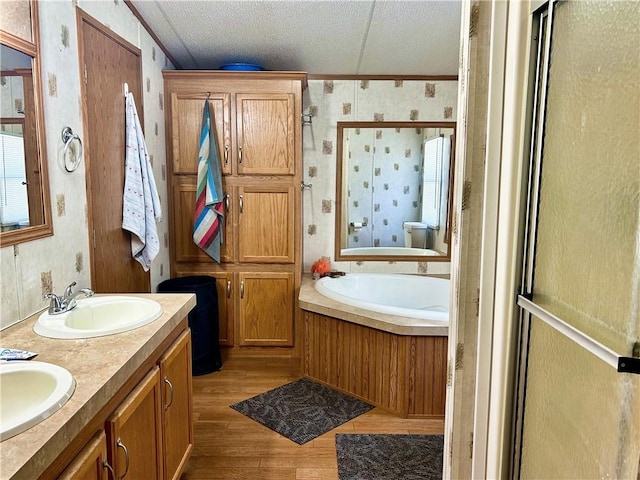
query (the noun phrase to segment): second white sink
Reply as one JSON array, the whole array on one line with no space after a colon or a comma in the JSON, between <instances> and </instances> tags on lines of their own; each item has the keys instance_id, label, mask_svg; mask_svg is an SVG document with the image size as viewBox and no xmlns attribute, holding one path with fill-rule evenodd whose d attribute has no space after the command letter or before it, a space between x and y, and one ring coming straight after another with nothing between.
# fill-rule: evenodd
<instances>
[{"instance_id":1,"label":"second white sink","mask_svg":"<svg viewBox=\"0 0 640 480\"><path fill-rule=\"evenodd\" d=\"M75 381L70 373L65 369L59 366L43 362L31 361L13 361L9 362L0 362L0 442L20 433L37 424L51 415L65 404L72 395L75 389Z\"/></svg>"},{"instance_id":2,"label":"second white sink","mask_svg":"<svg viewBox=\"0 0 640 480\"><path fill-rule=\"evenodd\" d=\"M41 314L34 326L34 332L45 337L63 339L91 338L125 332L145 325L161 317L162 309L159 303L146 298L123 296L113 296L109 295L89 298L78 300L75 308L63 314L51 315L47 312Z\"/></svg>"}]
</instances>

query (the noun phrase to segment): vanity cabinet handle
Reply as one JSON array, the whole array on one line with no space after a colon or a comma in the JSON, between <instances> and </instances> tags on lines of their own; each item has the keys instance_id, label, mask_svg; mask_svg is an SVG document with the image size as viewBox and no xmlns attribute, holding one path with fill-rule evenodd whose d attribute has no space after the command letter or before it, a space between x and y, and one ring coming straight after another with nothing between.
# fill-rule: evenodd
<instances>
[{"instance_id":1,"label":"vanity cabinet handle","mask_svg":"<svg viewBox=\"0 0 640 480\"><path fill-rule=\"evenodd\" d=\"M241 281L240 284L240 297L241 299L244 298L244 281Z\"/></svg>"},{"instance_id":2,"label":"vanity cabinet handle","mask_svg":"<svg viewBox=\"0 0 640 480\"><path fill-rule=\"evenodd\" d=\"M165 376L163 380L164 380L164 383L168 385L170 390L170 394L169 401L167 405L165 405L164 409L166 412L171 405L172 405L174 398L174 388L172 384L169 379Z\"/></svg>"},{"instance_id":3,"label":"vanity cabinet handle","mask_svg":"<svg viewBox=\"0 0 640 480\"><path fill-rule=\"evenodd\" d=\"M129 454L128 450L124 444L122 443L121 438L118 438L116 442L116 446L124 451L125 457L125 471L122 476L118 477L118 480L122 480L127 474L129 469L130 461Z\"/></svg>"},{"instance_id":4,"label":"vanity cabinet handle","mask_svg":"<svg viewBox=\"0 0 640 480\"><path fill-rule=\"evenodd\" d=\"M229 195L225 193L224 196L225 213L228 213L230 205L230 199Z\"/></svg>"},{"instance_id":5,"label":"vanity cabinet handle","mask_svg":"<svg viewBox=\"0 0 640 480\"><path fill-rule=\"evenodd\" d=\"M228 165L229 153L229 149L228 145L225 145L224 148L224 164L227 165Z\"/></svg>"},{"instance_id":6,"label":"vanity cabinet handle","mask_svg":"<svg viewBox=\"0 0 640 480\"><path fill-rule=\"evenodd\" d=\"M116 480L116 476L113 468L108 462L107 460L104 460L102 466L103 464L103 468L106 468L110 473L110 477L112 480Z\"/></svg>"},{"instance_id":7,"label":"vanity cabinet handle","mask_svg":"<svg viewBox=\"0 0 640 480\"><path fill-rule=\"evenodd\" d=\"M231 298L231 281L229 280L227 281L227 285L226 292L227 298Z\"/></svg>"},{"instance_id":8,"label":"vanity cabinet handle","mask_svg":"<svg viewBox=\"0 0 640 480\"><path fill-rule=\"evenodd\" d=\"M239 198L239 209L240 213L243 213L243 195L240 195Z\"/></svg>"},{"instance_id":9,"label":"vanity cabinet handle","mask_svg":"<svg viewBox=\"0 0 640 480\"><path fill-rule=\"evenodd\" d=\"M242 146L238 146L238 162L241 164L243 160L242 159Z\"/></svg>"}]
</instances>

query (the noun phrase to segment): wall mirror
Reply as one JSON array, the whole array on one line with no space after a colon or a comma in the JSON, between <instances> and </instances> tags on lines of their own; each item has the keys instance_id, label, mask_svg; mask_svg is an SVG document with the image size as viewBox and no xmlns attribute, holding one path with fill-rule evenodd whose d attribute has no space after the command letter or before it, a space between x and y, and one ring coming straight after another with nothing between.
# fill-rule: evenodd
<instances>
[{"instance_id":1,"label":"wall mirror","mask_svg":"<svg viewBox=\"0 0 640 480\"><path fill-rule=\"evenodd\" d=\"M41 81L38 53L37 2L7 2L7 22L3 22L3 27L10 31L0 30L0 146L1 150L0 163L0 246L7 246L51 235L52 231L46 156Z\"/></svg>"},{"instance_id":2,"label":"wall mirror","mask_svg":"<svg viewBox=\"0 0 640 480\"><path fill-rule=\"evenodd\" d=\"M335 260L340 261L450 261L450 232L456 122L337 122L337 145L336 220Z\"/></svg>"}]
</instances>

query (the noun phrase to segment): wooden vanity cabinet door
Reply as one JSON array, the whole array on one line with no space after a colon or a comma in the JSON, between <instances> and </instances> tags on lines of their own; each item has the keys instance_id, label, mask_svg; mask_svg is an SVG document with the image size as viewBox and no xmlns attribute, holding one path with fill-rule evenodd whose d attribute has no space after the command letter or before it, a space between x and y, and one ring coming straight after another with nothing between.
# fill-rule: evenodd
<instances>
[{"instance_id":1,"label":"wooden vanity cabinet door","mask_svg":"<svg viewBox=\"0 0 640 480\"><path fill-rule=\"evenodd\" d=\"M83 449L75 458L73 461L58 478L60 480L112 480L104 463L107 459L107 445L105 432L101 430Z\"/></svg>"},{"instance_id":2,"label":"wooden vanity cabinet door","mask_svg":"<svg viewBox=\"0 0 640 480\"><path fill-rule=\"evenodd\" d=\"M190 331L186 330L161 357L159 364L162 387L162 410L163 424L164 470L167 479L178 479L185 467L193 449L192 393L191 357L191 342Z\"/></svg>"},{"instance_id":3,"label":"wooden vanity cabinet door","mask_svg":"<svg viewBox=\"0 0 640 480\"><path fill-rule=\"evenodd\" d=\"M163 479L163 468L161 395L159 367L155 366L126 398L109 418L105 425L107 436L109 462L115 470L116 478L120 478L126 475L127 480Z\"/></svg>"}]
</instances>

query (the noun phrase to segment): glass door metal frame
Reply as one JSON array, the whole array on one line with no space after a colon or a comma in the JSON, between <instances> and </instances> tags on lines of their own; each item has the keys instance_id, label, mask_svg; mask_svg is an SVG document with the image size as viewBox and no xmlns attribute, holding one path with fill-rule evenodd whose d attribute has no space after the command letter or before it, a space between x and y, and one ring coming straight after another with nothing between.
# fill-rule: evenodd
<instances>
[{"instance_id":1,"label":"glass door metal frame","mask_svg":"<svg viewBox=\"0 0 640 480\"><path fill-rule=\"evenodd\" d=\"M532 290L535 252L535 244L538 208L541 156L544 128L544 115L546 100L547 74L550 39L548 28L550 23L548 3L531 12L532 22L530 45L531 49L529 71L529 85L531 85L528 97L530 115L528 128L529 160L523 175L527 177L527 193L521 208L524 221L520 241L522 248L521 254L520 287L517 296L525 295ZM519 478L523 437L524 413L524 403L526 388L531 314L518 307L519 337L520 347L516 370L518 376L515 387L515 398L513 412L513 434L511 472L511 478Z\"/></svg>"},{"instance_id":2,"label":"glass door metal frame","mask_svg":"<svg viewBox=\"0 0 640 480\"><path fill-rule=\"evenodd\" d=\"M541 172L544 141L546 107L554 11L557 5L566 0L549 0L541 4L534 5L531 12L532 17L531 42L529 109L531 113L529 120L529 162L524 174L528 183L525 205L521 206L524 214L524 224L521 236L522 251L521 274L521 285L517 294L520 350L516 371L517 375L513 423L514 424L511 477L520 478L521 458L523 438L525 394L526 390L530 332L532 315L543 321L611 366L621 373L640 373L640 361L634 348L633 356L620 355L535 303L532 299L534 280L534 269L539 209Z\"/></svg>"}]
</instances>

